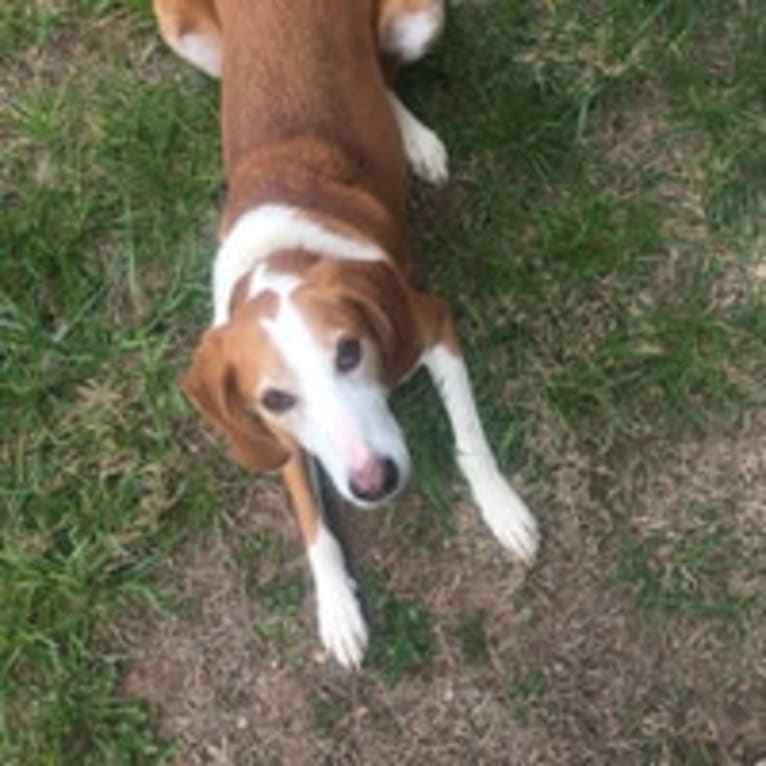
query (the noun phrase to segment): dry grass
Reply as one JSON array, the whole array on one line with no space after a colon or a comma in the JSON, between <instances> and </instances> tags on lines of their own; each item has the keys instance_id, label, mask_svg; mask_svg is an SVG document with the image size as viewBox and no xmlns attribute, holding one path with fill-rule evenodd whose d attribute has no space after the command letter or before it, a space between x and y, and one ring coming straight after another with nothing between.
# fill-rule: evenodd
<instances>
[{"instance_id":1,"label":"dry grass","mask_svg":"<svg viewBox=\"0 0 766 766\"><path fill-rule=\"evenodd\" d=\"M757 418L735 432L675 445L673 464L663 455L635 458L621 474L599 470L570 447L545 456L553 481L546 483L547 534L544 556L519 596L519 572L500 556L467 509L458 509L459 531L438 550L418 551L391 528L388 518L345 519L348 541L359 566L393 572L388 586L402 596L418 595L434 618L436 653L425 669L391 689L372 669L352 678L317 656L310 597L291 628L287 649L259 638L253 626L267 618L245 584L251 573L236 563L238 539L265 526L294 526L284 519L282 498L257 494L227 532L196 544L171 564L184 600L195 605L191 613L142 625L134 635L133 664L125 689L151 701L161 716L163 733L179 738L183 764L313 763L416 764L433 759L439 763L608 764L614 762L749 764L764 748L766 631L761 617L745 628L745 642L734 626L723 623L701 624L692 617L637 612L628 588L615 585L615 552L609 528L601 527L617 507L630 504L636 536L658 535L671 548L678 535L697 535L696 520L681 515L693 502L716 503L726 511L725 525L736 536L734 553L747 561L764 560L761 529L766 490L764 483L766 423ZM756 595L764 572L743 567L743 581L731 583L731 592L745 598ZM477 619L480 649L471 652L459 636L466 615ZM303 568L296 542L287 569ZM296 540L295 529L281 531Z\"/></svg>"}]
</instances>

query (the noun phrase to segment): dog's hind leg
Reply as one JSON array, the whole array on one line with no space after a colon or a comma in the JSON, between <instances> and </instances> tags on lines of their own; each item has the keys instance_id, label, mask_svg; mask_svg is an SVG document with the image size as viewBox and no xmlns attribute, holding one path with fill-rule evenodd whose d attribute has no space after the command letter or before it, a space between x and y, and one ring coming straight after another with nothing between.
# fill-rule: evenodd
<instances>
[{"instance_id":1,"label":"dog's hind leg","mask_svg":"<svg viewBox=\"0 0 766 766\"><path fill-rule=\"evenodd\" d=\"M423 57L437 40L443 28L445 13L443 0L382 0L379 6L377 24L379 45L383 54L392 57L401 64L411 63Z\"/></svg>"},{"instance_id":2,"label":"dog's hind leg","mask_svg":"<svg viewBox=\"0 0 766 766\"><path fill-rule=\"evenodd\" d=\"M398 65L411 63L424 56L439 37L444 23L444 4L442 0L383 0L379 6L377 24L379 46L384 61L389 64L388 73L392 76ZM399 126L408 163L415 175L427 182L438 185L445 183L448 178L448 153L443 143L435 132L420 121L401 101L392 89L389 94L392 107Z\"/></svg>"},{"instance_id":3,"label":"dog's hind leg","mask_svg":"<svg viewBox=\"0 0 766 766\"><path fill-rule=\"evenodd\" d=\"M178 56L200 69L211 77L220 78L221 74L223 56L221 30L213 0L154 0L154 9L163 39Z\"/></svg>"}]
</instances>

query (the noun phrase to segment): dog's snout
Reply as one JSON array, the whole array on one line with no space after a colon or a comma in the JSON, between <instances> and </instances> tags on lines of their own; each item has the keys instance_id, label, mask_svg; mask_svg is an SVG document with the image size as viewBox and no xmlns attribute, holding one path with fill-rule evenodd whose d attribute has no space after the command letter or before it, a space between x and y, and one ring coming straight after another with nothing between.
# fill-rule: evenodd
<instances>
[{"instance_id":1,"label":"dog's snout","mask_svg":"<svg viewBox=\"0 0 766 766\"><path fill-rule=\"evenodd\" d=\"M353 472L350 481L351 492L355 498L367 502L374 502L382 499L398 488L400 471L392 458L384 458L375 458L360 469Z\"/></svg>"}]
</instances>

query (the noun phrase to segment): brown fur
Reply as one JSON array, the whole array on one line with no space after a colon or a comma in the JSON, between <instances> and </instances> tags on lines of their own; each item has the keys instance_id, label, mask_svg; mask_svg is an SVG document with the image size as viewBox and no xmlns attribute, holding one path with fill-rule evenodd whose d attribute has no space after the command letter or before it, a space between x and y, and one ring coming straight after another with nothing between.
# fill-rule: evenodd
<instances>
[{"instance_id":1,"label":"brown fur","mask_svg":"<svg viewBox=\"0 0 766 766\"><path fill-rule=\"evenodd\" d=\"M276 296L263 294L238 311L227 325L206 331L196 350L191 366L182 384L184 391L201 414L229 441L233 458L240 464L253 470L268 470L277 468L284 464L294 446L276 436L253 409L250 392L254 391L262 366L266 364L276 365L278 360L268 358L268 348L258 323L252 320L255 314L268 315L276 301Z\"/></svg>"},{"instance_id":2,"label":"brown fur","mask_svg":"<svg viewBox=\"0 0 766 766\"><path fill-rule=\"evenodd\" d=\"M224 224L233 222L240 213L261 201L278 200L345 221L395 254L402 251L405 239L406 172L398 127L388 103L385 80L379 61L374 23L375 4L370 0L218 0L225 45L222 85L222 126L224 161L229 187Z\"/></svg>"},{"instance_id":3,"label":"brown fur","mask_svg":"<svg viewBox=\"0 0 766 766\"><path fill-rule=\"evenodd\" d=\"M327 323L327 312L333 309L362 318L364 332L376 346L380 355L382 380L390 388L394 388L415 365L424 349L424 339L419 330L412 301L412 292L397 269L386 262L356 262L322 261L312 273L311 278L296 292L295 301L305 309L311 300L324 306L324 316L318 315L316 324L320 326Z\"/></svg>"}]
</instances>

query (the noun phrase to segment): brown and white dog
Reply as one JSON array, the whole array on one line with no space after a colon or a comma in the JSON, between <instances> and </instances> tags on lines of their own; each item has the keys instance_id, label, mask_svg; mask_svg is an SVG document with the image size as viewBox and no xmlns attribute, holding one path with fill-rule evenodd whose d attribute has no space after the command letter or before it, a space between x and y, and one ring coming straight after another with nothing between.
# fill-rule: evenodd
<instances>
[{"instance_id":1,"label":"brown and white dog","mask_svg":"<svg viewBox=\"0 0 766 766\"><path fill-rule=\"evenodd\" d=\"M236 461L253 470L280 470L298 516L316 586L320 634L326 649L346 667L359 666L367 643L367 631L353 581L345 567L341 549L323 519L310 474L308 455L319 460L340 494L354 505L369 509L391 498L408 479L410 460L403 436L387 405L387 395L422 363L428 368L441 394L455 436L457 459L483 517L502 545L527 563L535 554L538 538L534 518L500 472L480 423L452 319L443 303L407 284L409 247L406 229L407 162L419 177L436 184L447 179L447 155L439 138L406 109L387 85L391 64L415 61L425 53L443 28L444 9L442 0L154 0L162 37L178 55L222 81L223 154L228 189L213 277L214 324L201 338L183 387L198 410L228 441Z\"/></svg>"}]
</instances>

